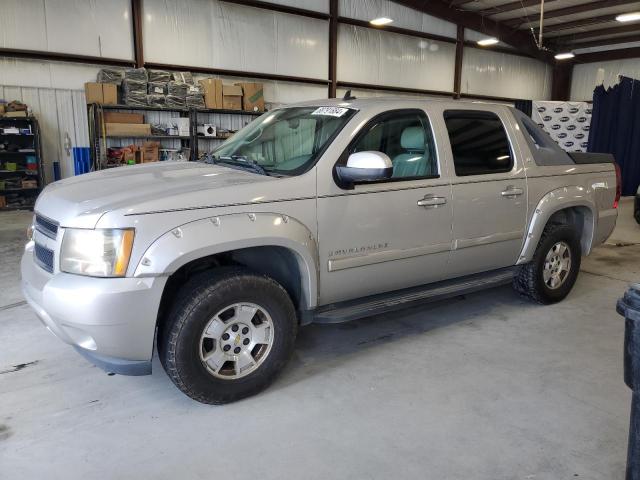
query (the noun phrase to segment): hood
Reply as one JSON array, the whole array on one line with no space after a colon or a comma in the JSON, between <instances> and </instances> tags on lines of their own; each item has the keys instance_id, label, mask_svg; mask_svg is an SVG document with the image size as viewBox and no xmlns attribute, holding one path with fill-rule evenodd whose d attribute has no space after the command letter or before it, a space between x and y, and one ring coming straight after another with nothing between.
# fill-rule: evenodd
<instances>
[{"instance_id":1,"label":"hood","mask_svg":"<svg viewBox=\"0 0 640 480\"><path fill-rule=\"evenodd\" d=\"M122 209L124 214L132 214L186 208L244 203L250 203L255 196L255 190L251 187L256 183L277 181L279 179L228 167L194 162L161 162L150 164L115 168L78 176L53 183L46 187L38 198L35 209L38 213L57 221L64 227L94 228L98 220L105 212Z\"/></svg>"}]
</instances>

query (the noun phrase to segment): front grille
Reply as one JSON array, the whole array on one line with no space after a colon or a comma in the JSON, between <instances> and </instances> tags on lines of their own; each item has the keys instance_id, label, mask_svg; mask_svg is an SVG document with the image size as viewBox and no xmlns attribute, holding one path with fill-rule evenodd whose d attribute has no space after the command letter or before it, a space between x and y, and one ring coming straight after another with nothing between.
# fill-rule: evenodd
<instances>
[{"instance_id":1,"label":"front grille","mask_svg":"<svg viewBox=\"0 0 640 480\"><path fill-rule=\"evenodd\" d=\"M40 232L50 238L56 239L58 228L58 224L55 222L44 217L40 215L36 214L35 219L35 228Z\"/></svg>"},{"instance_id":2,"label":"front grille","mask_svg":"<svg viewBox=\"0 0 640 480\"><path fill-rule=\"evenodd\" d=\"M54 257L54 252L51 250L43 246L36 243L34 247L34 258L37 264L49 273L53 273Z\"/></svg>"}]
</instances>

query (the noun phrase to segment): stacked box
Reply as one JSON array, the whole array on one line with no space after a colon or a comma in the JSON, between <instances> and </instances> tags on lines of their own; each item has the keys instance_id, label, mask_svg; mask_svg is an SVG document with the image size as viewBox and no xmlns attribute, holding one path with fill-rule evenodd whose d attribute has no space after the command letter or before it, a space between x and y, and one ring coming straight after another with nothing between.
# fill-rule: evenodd
<instances>
[{"instance_id":1,"label":"stacked box","mask_svg":"<svg viewBox=\"0 0 640 480\"><path fill-rule=\"evenodd\" d=\"M193 77L191 72L175 72L172 74L173 80L174 82L179 83L189 84L193 85L194 83Z\"/></svg>"},{"instance_id":2,"label":"stacked box","mask_svg":"<svg viewBox=\"0 0 640 480\"><path fill-rule=\"evenodd\" d=\"M145 81L135 80L125 77L122 83L123 95L123 100L126 105L137 106L147 106L147 82Z\"/></svg>"},{"instance_id":3,"label":"stacked box","mask_svg":"<svg viewBox=\"0 0 640 480\"><path fill-rule=\"evenodd\" d=\"M166 95L167 93L167 83L165 82L153 82L149 81L147 85L147 90L149 95Z\"/></svg>"},{"instance_id":4,"label":"stacked box","mask_svg":"<svg viewBox=\"0 0 640 480\"><path fill-rule=\"evenodd\" d=\"M132 68L124 70L124 77L126 80L130 80L147 83L148 79L147 72L145 68Z\"/></svg>"},{"instance_id":5,"label":"stacked box","mask_svg":"<svg viewBox=\"0 0 640 480\"><path fill-rule=\"evenodd\" d=\"M167 83L172 80L172 76L169 71L157 70L147 70L148 78L148 82L158 82Z\"/></svg>"},{"instance_id":6,"label":"stacked box","mask_svg":"<svg viewBox=\"0 0 640 480\"><path fill-rule=\"evenodd\" d=\"M114 84L120 86L124 78L125 72L121 69L107 68L103 68L98 71L97 82L100 83L107 83Z\"/></svg>"},{"instance_id":7,"label":"stacked box","mask_svg":"<svg viewBox=\"0 0 640 480\"><path fill-rule=\"evenodd\" d=\"M167 83L167 92L166 103L167 107L172 108L186 108L186 99L188 87L187 83L180 83L174 81Z\"/></svg>"},{"instance_id":8,"label":"stacked box","mask_svg":"<svg viewBox=\"0 0 640 480\"><path fill-rule=\"evenodd\" d=\"M187 107L196 108L205 108L204 93L204 88L200 85L189 85L187 92L186 99L186 103Z\"/></svg>"}]
</instances>

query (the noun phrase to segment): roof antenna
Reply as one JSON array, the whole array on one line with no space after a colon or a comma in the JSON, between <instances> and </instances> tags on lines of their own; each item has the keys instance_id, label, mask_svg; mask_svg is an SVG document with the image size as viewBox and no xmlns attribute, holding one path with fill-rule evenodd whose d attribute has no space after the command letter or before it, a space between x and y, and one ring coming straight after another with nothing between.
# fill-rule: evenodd
<instances>
[{"instance_id":1,"label":"roof antenna","mask_svg":"<svg viewBox=\"0 0 640 480\"><path fill-rule=\"evenodd\" d=\"M343 98L344 101L353 100L357 99L356 98L356 97L351 95L351 90L347 90Z\"/></svg>"}]
</instances>

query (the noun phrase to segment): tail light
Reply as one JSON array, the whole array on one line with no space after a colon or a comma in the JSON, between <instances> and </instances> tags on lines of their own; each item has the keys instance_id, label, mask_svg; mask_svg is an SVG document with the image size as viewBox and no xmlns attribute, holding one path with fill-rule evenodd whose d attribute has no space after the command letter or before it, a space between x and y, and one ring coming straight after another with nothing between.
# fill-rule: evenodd
<instances>
[{"instance_id":1,"label":"tail light","mask_svg":"<svg viewBox=\"0 0 640 480\"><path fill-rule=\"evenodd\" d=\"M613 205L614 209L618 207L619 202L621 195L621 185L622 181L621 176L621 171L620 166L616 163L614 163L616 176L616 190L615 199Z\"/></svg>"}]
</instances>

